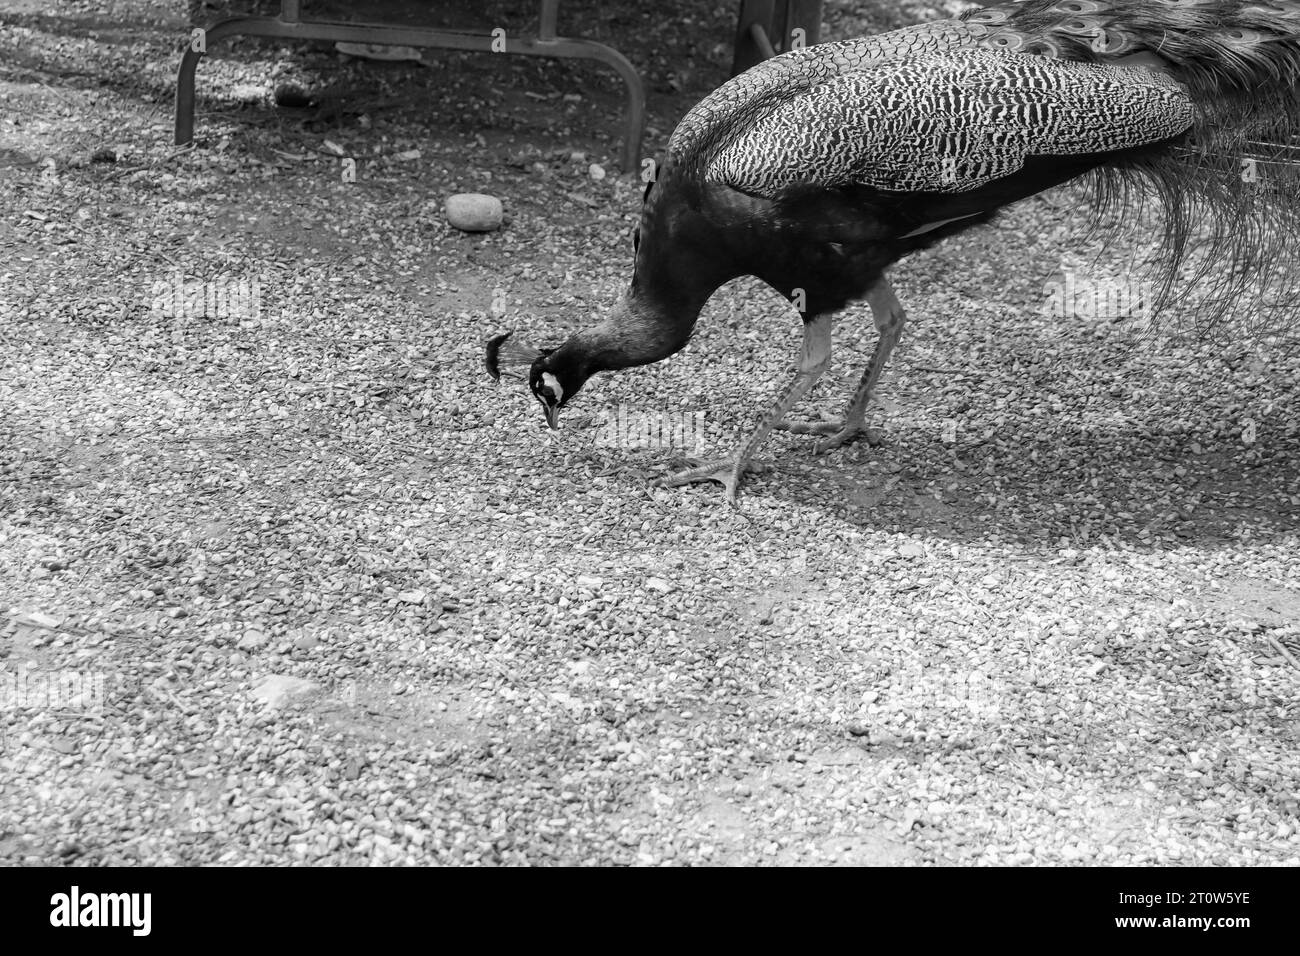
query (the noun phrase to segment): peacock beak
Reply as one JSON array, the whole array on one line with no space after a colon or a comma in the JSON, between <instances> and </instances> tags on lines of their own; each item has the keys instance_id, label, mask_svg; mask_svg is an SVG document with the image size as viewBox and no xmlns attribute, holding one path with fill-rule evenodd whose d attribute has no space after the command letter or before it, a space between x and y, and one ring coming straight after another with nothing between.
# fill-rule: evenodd
<instances>
[{"instance_id":1,"label":"peacock beak","mask_svg":"<svg viewBox=\"0 0 1300 956\"><path fill-rule=\"evenodd\" d=\"M545 412L547 423L551 430L558 430L559 412L559 405L545 405Z\"/></svg>"}]
</instances>

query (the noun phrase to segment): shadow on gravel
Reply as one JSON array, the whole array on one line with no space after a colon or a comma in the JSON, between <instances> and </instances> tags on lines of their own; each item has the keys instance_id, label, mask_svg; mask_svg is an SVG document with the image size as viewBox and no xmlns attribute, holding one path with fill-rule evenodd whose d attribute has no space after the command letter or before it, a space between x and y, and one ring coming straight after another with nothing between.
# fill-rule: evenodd
<instances>
[{"instance_id":1,"label":"shadow on gravel","mask_svg":"<svg viewBox=\"0 0 1300 956\"><path fill-rule=\"evenodd\" d=\"M1180 441L1182 454L1079 436L1081 441L1065 455L1054 443L1026 444L1014 454L974 454L957 467L960 456L941 464L926 449L887 447L878 451L898 472L861 463L812 467L804 478L836 499L835 513L866 531L890 527L967 542L980 541L991 535L1027 546L1084 548L1100 542L1148 551L1226 545L1243 539L1266 540L1300 532L1300 503L1294 499L1300 446L1291 441L1251 460L1221 448L1194 454Z\"/></svg>"}]
</instances>

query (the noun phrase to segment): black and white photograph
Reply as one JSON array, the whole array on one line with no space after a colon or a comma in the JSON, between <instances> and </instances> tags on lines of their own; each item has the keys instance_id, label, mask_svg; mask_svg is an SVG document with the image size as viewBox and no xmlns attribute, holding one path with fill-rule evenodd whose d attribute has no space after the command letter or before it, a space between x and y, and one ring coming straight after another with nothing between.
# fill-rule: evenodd
<instances>
[{"instance_id":1,"label":"black and white photograph","mask_svg":"<svg viewBox=\"0 0 1300 956\"><path fill-rule=\"evenodd\" d=\"M1247 870L1300 867L1300 0L0 0L0 865L58 871L36 922L148 936L150 897L113 892L112 874L156 868L954 868L1115 870L1086 913L1115 936L1161 925L1239 941L1252 924Z\"/></svg>"}]
</instances>

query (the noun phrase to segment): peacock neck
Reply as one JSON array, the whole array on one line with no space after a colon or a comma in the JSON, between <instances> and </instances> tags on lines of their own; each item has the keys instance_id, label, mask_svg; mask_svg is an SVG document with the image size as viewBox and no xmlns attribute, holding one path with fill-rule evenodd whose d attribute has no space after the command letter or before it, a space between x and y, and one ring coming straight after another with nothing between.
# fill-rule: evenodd
<instances>
[{"instance_id":1,"label":"peacock neck","mask_svg":"<svg viewBox=\"0 0 1300 956\"><path fill-rule=\"evenodd\" d=\"M696 183L676 176L666 167L663 176L650 192L642 212L633 278L629 288L602 323L577 334L560 348L564 359L583 366L586 374L650 364L674 354L686 345L705 303L720 286L738 274L722 236L703 210L705 204Z\"/></svg>"},{"instance_id":2,"label":"peacock neck","mask_svg":"<svg viewBox=\"0 0 1300 956\"><path fill-rule=\"evenodd\" d=\"M689 299L664 300L648 296L634 286L620 300L605 319L598 324L573 336L557 352L564 358L580 359L588 374L646 365L671 356L686 345L705 301Z\"/></svg>"}]
</instances>

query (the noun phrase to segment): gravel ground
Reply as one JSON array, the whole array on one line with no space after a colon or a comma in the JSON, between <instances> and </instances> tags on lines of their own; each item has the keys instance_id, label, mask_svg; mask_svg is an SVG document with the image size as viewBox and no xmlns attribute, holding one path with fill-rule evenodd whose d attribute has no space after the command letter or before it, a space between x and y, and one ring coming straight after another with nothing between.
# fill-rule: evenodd
<instances>
[{"instance_id":1,"label":"gravel ground","mask_svg":"<svg viewBox=\"0 0 1300 956\"><path fill-rule=\"evenodd\" d=\"M171 74L183 10L123 0L11 5L1 19L0 190L0 673L0 857L5 863L1300 864L1298 759L1300 355L1284 341L1145 341L1129 323L1044 316L1044 285L1072 262L1106 262L1117 254L1065 225L1077 197L1058 191L897 268L895 284L913 319L874 413L886 444L814 457L806 439L779 434L733 512L715 487L649 488L677 453L600 442L595 429L608 410L703 414L708 445L724 449L785 379L797 354L799 323L778 296L753 282L735 282L713 300L689 349L661 365L596 379L554 436L519 382L496 387L481 372L483 339L508 326L548 343L593 320L626 280L641 184L614 174L619 90L599 70L451 55L428 67L347 63L328 51L238 45L201 66L199 149L179 155L169 146ZM690 103L726 75L731 3L690 4L691 29L656 27L632 41L633 5L585 4L582 32L617 39L651 75L654 149ZM837 411L874 342L865 308L842 319L835 364L804 411ZM260 308L174 315L165 306L177 274L191 282L258 282ZM506 228L471 238L444 225L442 200L467 189L503 198ZM889 17L830 4L830 36L889 27L939 6L910 3ZM349 91L312 111L275 111L268 91L285 80ZM359 158L357 183L342 183L333 144Z\"/></svg>"}]
</instances>

